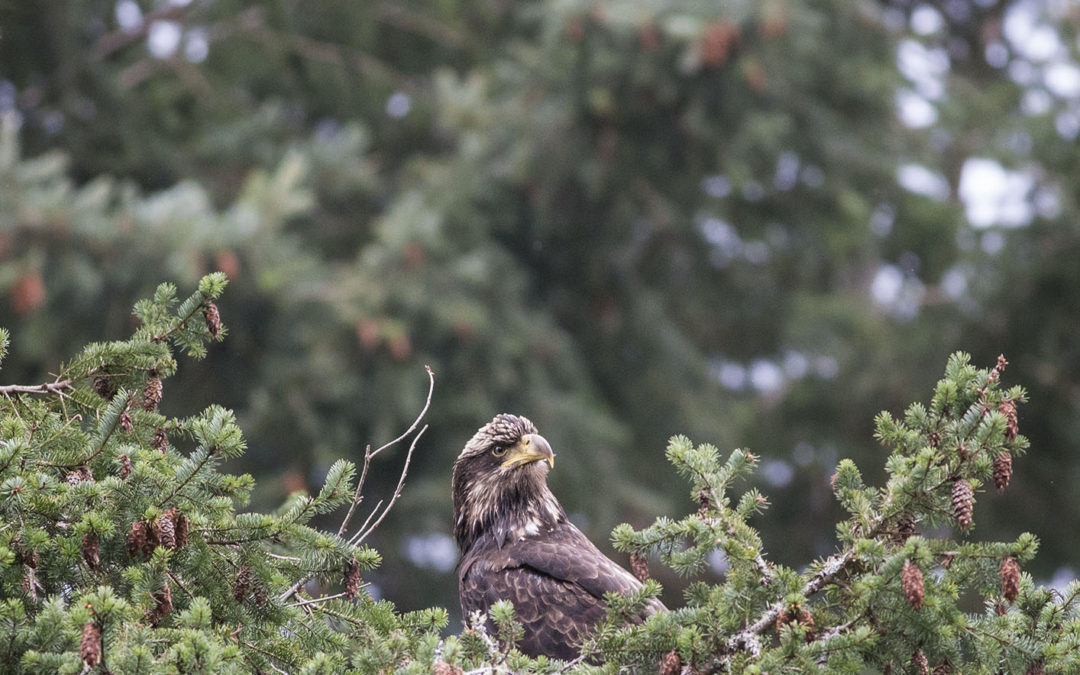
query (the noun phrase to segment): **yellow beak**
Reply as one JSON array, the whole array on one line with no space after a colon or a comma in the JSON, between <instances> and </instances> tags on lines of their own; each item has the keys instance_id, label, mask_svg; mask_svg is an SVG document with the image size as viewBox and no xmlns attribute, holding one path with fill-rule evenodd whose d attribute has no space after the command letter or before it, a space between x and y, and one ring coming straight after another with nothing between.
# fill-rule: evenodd
<instances>
[{"instance_id":1,"label":"yellow beak","mask_svg":"<svg viewBox=\"0 0 1080 675\"><path fill-rule=\"evenodd\" d=\"M517 444L509 448L502 465L504 467L516 467L545 459L553 469L554 465L554 454L550 445L546 439L538 434L527 434L520 439Z\"/></svg>"}]
</instances>

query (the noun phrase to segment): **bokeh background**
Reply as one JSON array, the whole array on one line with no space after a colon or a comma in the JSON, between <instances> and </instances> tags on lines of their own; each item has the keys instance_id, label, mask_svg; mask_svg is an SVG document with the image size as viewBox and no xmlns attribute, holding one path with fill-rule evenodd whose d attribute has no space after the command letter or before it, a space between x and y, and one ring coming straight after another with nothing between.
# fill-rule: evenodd
<instances>
[{"instance_id":1,"label":"bokeh background","mask_svg":"<svg viewBox=\"0 0 1080 675\"><path fill-rule=\"evenodd\" d=\"M838 458L853 457L870 480L881 481L884 451L872 438L872 417L927 398L951 351L966 350L984 367L1007 355L1006 381L1030 388L1020 425L1033 444L1005 494L979 493L974 539L1009 539L1030 530L1043 540L1032 571L1045 582L1072 579L1080 559L1080 452L1080 5L1066 0L776 0L717 2L438 0L98 0L82 2L0 1L0 321L15 337L0 380L27 384L43 380L86 341L126 337L133 328L130 306L164 280L188 290L203 273L222 269L233 281L220 307L229 338L165 384L164 412L186 416L213 402L236 409L251 449L231 470L255 474L260 486L251 509L270 509L292 490L317 487L329 463L388 441L406 427L425 402L428 363L438 382L404 495L371 542L385 556L371 589L405 609L457 605L449 484L450 464L473 431L500 411L530 416L560 455L550 483L579 526L601 543L619 521L639 525L696 508L662 453L671 434L761 454L760 484L773 505L758 521L772 560L798 566L832 551L837 516L827 480ZM404 445L376 460L366 507L390 496L404 457ZM676 606L680 581L657 570Z\"/></svg>"}]
</instances>

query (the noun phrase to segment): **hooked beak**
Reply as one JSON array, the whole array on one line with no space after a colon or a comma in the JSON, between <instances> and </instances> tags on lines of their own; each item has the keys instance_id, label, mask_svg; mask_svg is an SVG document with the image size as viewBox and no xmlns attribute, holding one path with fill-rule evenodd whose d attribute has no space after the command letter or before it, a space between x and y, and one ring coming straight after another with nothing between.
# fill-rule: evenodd
<instances>
[{"instance_id":1,"label":"hooked beak","mask_svg":"<svg viewBox=\"0 0 1080 675\"><path fill-rule=\"evenodd\" d=\"M526 434L514 446L510 447L501 466L511 468L542 460L546 460L553 469L554 465L554 454L550 445L546 439L538 434Z\"/></svg>"}]
</instances>

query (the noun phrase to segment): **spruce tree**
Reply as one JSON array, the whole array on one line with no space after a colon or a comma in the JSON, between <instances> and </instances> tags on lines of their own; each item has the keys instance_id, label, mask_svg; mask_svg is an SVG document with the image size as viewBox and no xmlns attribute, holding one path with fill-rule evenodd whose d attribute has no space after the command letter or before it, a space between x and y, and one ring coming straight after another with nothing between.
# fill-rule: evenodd
<instances>
[{"instance_id":1,"label":"spruce tree","mask_svg":"<svg viewBox=\"0 0 1080 675\"><path fill-rule=\"evenodd\" d=\"M352 658L362 672L403 663L418 636L447 622L441 608L405 615L363 593L360 575L380 562L378 554L361 542L389 506L373 511L374 520L349 537L346 519L337 535L308 526L313 517L359 501L356 465L344 459L332 465L318 494L295 493L274 513L240 513L254 485L251 476L220 473L220 464L245 452L246 444L232 412L214 404L190 416L165 416L159 407L182 354L196 359L207 355L207 344L226 336L215 301L227 284L223 273L203 277L196 292L180 302L175 286L163 283L152 297L134 307L140 326L129 340L91 344L59 368L56 378L43 384L0 387L0 542L0 628L4 635L0 669L9 672L223 672L340 672ZM309 598L304 589L309 578L344 590Z\"/></svg>"},{"instance_id":2,"label":"spruce tree","mask_svg":"<svg viewBox=\"0 0 1080 675\"><path fill-rule=\"evenodd\" d=\"M343 458L334 464L317 494L298 492L272 513L242 512L254 480L219 470L247 447L232 412L215 404L187 416L166 415L161 406L182 356L198 359L227 334L216 303L228 280L215 272L182 301L170 283L134 306L139 326L128 340L89 344L41 384L0 386L0 666L5 672L132 673L185 672L409 673L720 672L1073 672L1080 666L1079 583L1060 589L1041 588L1024 570L1039 546L1031 533L1006 542L976 536L976 504L987 490L1005 491L1029 442L1019 433L1018 406L1026 401L1024 388L1002 384L1006 359L981 370L963 353L953 354L928 404L912 404L899 418L883 411L876 419L876 439L888 450L885 485L867 486L853 461L840 460L830 485L849 517L836 526L836 553L796 569L770 561L751 519L766 509L769 499L755 488L738 492L736 482L754 472L759 458L740 448L723 459L716 447L675 436L666 457L688 482L692 511L680 520L662 518L640 532L623 524L612 535L646 585L634 596L609 596L609 614L572 662L526 657L513 647L522 631L509 602L492 606L493 634L475 627L444 636L448 612L438 607L407 613L368 594L363 578L381 559L365 542L401 494L428 405L406 431L382 447L365 451L361 467ZM683 605L633 626L625 618L661 589L649 576L649 561L695 576L723 561L723 580L702 578L689 584ZM379 452L408 443L394 495L357 525L372 460ZM335 532L313 524L313 518L336 511L344 515ZM7 331L0 335L0 353L8 349Z\"/></svg>"}]
</instances>

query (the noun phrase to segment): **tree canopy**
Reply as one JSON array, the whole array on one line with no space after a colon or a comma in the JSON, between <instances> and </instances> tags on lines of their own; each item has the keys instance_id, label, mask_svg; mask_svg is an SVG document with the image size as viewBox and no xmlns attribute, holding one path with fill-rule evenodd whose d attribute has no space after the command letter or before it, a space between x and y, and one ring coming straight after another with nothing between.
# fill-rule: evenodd
<instances>
[{"instance_id":1,"label":"tree canopy","mask_svg":"<svg viewBox=\"0 0 1080 675\"><path fill-rule=\"evenodd\" d=\"M213 403L235 410L250 450L234 466L259 478L254 504L268 509L299 487L317 491L338 458L359 459L406 428L426 398L428 364L440 380L404 495L371 542L387 561L369 576L378 592L407 609L454 605L448 467L474 428L497 412L518 412L536 420L560 455L552 486L582 528L601 543L617 522L646 526L656 514L680 515L686 486L669 478L662 451L673 434L761 455L757 484L774 505L761 535L775 560L793 565L835 551L837 510L827 481L841 457L873 471L883 464L871 421L880 409L899 411L933 385L948 354L965 349L982 365L1004 353L1032 398L1021 414L1033 450L1019 462L1008 502L989 496L975 536L1005 541L1031 530L1042 538L1030 570L1047 581L1078 558L1070 526L1080 515L1074 484L1080 356L1074 339L1080 313L1080 163L1075 141L1080 131L1079 17L1068 3L1013 1L618 2L201 2L104 1L0 5L0 321L13 335L5 382L39 382L85 343L129 336L132 304L166 280L188 287L213 270L232 279L221 305L230 339L166 382L165 414L186 415ZM371 488L390 498L404 456L387 452L374 465ZM683 581L658 576L676 600Z\"/></svg>"}]
</instances>

